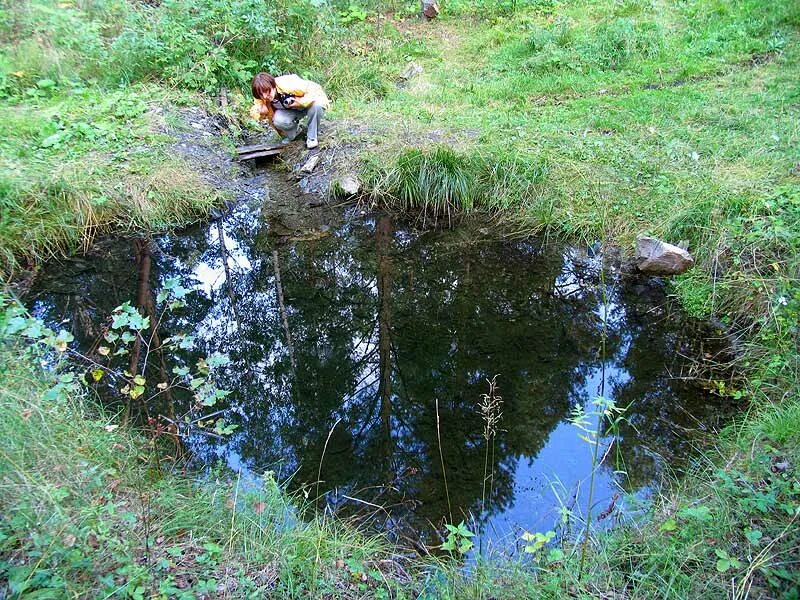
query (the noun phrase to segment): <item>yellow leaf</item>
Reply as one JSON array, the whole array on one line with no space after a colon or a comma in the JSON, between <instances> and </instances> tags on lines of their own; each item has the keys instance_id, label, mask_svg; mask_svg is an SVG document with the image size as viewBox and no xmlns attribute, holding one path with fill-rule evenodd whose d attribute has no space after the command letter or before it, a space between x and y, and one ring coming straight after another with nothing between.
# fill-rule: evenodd
<instances>
[{"instance_id":1,"label":"yellow leaf","mask_svg":"<svg viewBox=\"0 0 800 600\"><path fill-rule=\"evenodd\" d=\"M158 384L157 385L156 387L160 390L164 390L168 387L168 383L166 382L162 382Z\"/></svg>"},{"instance_id":2,"label":"yellow leaf","mask_svg":"<svg viewBox=\"0 0 800 600\"><path fill-rule=\"evenodd\" d=\"M133 378L133 382L138 386L142 386L144 385L146 381L144 377L137 375L137 376Z\"/></svg>"},{"instance_id":3,"label":"yellow leaf","mask_svg":"<svg viewBox=\"0 0 800 600\"><path fill-rule=\"evenodd\" d=\"M65 352L67 348L67 343L64 341L60 341L56 342L55 347L59 352Z\"/></svg>"},{"instance_id":4,"label":"yellow leaf","mask_svg":"<svg viewBox=\"0 0 800 600\"><path fill-rule=\"evenodd\" d=\"M27 72L21 70L19 71L14 72L11 74L18 78L22 78L26 73Z\"/></svg>"},{"instance_id":5,"label":"yellow leaf","mask_svg":"<svg viewBox=\"0 0 800 600\"><path fill-rule=\"evenodd\" d=\"M110 352L109 348L104 346L100 346L97 350L98 353L103 356L107 356Z\"/></svg>"},{"instance_id":6,"label":"yellow leaf","mask_svg":"<svg viewBox=\"0 0 800 600\"><path fill-rule=\"evenodd\" d=\"M93 380L97 382L101 380L104 374L103 370L98 368L91 371L91 375Z\"/></svg>"}]
</instances>

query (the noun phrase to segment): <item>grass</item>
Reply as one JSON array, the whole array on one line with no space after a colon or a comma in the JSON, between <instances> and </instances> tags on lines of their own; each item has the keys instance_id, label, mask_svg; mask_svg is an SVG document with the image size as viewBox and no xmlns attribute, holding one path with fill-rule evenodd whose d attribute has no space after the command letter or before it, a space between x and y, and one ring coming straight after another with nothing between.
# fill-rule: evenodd
<instances>
[{"instance_id":1,"label":"grass","mask_svg":"<svg viewBox=\"0 0 800 600\"><path fill-rule=\"evenodd\" d=\"M363 593L384 587L384 578L395 579L394 565L383 541L360 534L328 517L301 520L298 511L271 476L252 482L239 482L234 474L220 473L195 480L182 473L172 454L176 448L167 440L150 438L116 425L117 420L85 397L71 393L49 401L43 400L57 380L41 370L28 349L26 360L17 360L21 349L5 342L0 350L0 409L3 415L0 431L4 441L0 456L0 595L11 598L119 597L124 598L176 597L313 597L345 590L356 580ZM380 555L386 563L370 562ZM361 573L369 574L367 582L361 582Z\"/></svg>"},{"instance_id":2,"label":"grass","mask_svg":"<svg viewBox=\"0 0 800 600\"><path fill-rule=\"evenodd\" d=\"M733 589L736 597L787 597L800 585L795 565L798 558L797 521L800 514L800 438L800 399L796 396L777 406L767 406L730 429L686 477L652 506L652 518L593 538L582 576L579 572L580 544L565 543L562 554L535 554L528 559L490 558L463 568L456 562L410 559L384 539L366 534L324 515L300 519L301 498L289 498L269 474L260 480L243 482L233 473L212 471L196 479L182 470L171 439L118 426L116 416L106 413L87 396L59 383L67 371L43 371L41 361L60 363L5 336L0 349L0 433L4 441L0 456L0 592L10 598L107 596L111 597L346 598L560 598L569 593L598 598L620 593L632 598L718 598Z\"/></svg>"},{"instance_id":3,"label":"grass","mask_svg":"<svg viewBox=\"0 0 800 600\"><path fill-rule=\"evenodd\" d=\"M380 99L365 102L348 95L338 101L340 118L372 126L374 135L365 134L365 173L375 197L391 207L445 214L478 211L500 214L524 232L546 230L569 239L610 239L629 249L637 235L649 234L675 241L687 239L700 267L677 281L675 288L693 315L718 315L754 341L770 320L778 299L792 296L798 272L796 237L800 130L799 10L795 2L697 1L667 4L642 0L619 2L583 0L569 3L531 3L482 21L460 18L429 25L382 25L376 47L391 39L398 51L378 53L383 68L392 63L397 73L408 58L419 61L424 73Z\"/></svg>"},{"instance_id":4,"label":"grass","mask_svg":"<svg viewBox=\"0 0 800 600\"><path fill-rule=\"evenodd\" d=\"M489 10L489 3L478 3L473 18L446 18L434 25L385 25L379 34L399 50L381 54L381 67L391 63L398 74L409 59L424 67L421 76L373 101L345 95L336 107L343 119L362 124L367 151L363 167L374 197L392 208L446 216L477 211L500 216L522 231L545 231L570 239L615 241L626 249L640 233L689 242L699 267L673 281L672 288L692 314L722 320L738 341L737 382L721 388L720 393L750 400L750 412L704 452L698 465L654 502L652 520L593 541L590 582L578 579L573 565L538 578L535 597L556 597L566 589L577 595L645 598L794 597L798 543L797 406L800 401L798 247L800 240L800 87L800 8L793 2L717 1L664 2L581 0L574 2L525 3L517 9ZM512 187L494 185L483 175L493 165L510 165Z\"/></svg>"},{"instance_id":5,"label":"grass","mask_svg":"<svg viewBox=\"0 0 800 600\"><path fill-rule=\"evenodd\" d=\"M51 88L20 106L8 106L0 115L0 249L0 272L7 276L21 265L30 267L48 258L86 247L97 234L120 230L161 230L200 218L220 197L170 149L175 138L157 131L161 124L153 111L155 107L168 102L169 96L156 88L141 86L123 91L109 91L94 87Z\"/></svg>"}]
</instances>

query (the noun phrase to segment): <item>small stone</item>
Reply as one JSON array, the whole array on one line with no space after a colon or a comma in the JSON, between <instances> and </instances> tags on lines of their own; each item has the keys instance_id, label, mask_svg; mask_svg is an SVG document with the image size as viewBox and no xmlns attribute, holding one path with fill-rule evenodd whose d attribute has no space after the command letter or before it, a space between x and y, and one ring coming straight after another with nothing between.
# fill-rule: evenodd
<instances>
[{"instance_id":1,"label":"small stone","mask_svg":"<svg viewBox=\"0 0 800 600\"><path fill-rule=\"evenodd\" d=\"M423 67L417 63L412 61L408 63L406 67L399 77L400 82L403 83L415 77L423 72Z\"/></svg>"},{"instance_id":2,"label":"small stone","mask_svg":"<svg viewBox=\"0 0 800 600\"><path fill-rule=\"evenodd\" d=\"M303 173L311 173L316 167L319 162L320 158L320 154L315 154L309 158L301 168L300 171Z\"/></svg>"},{"instance_id":3,"label":"small stone","mask_svg":"<svg viewBox=\"0 0 800 600\"><path fill-rule=\"evenodd\" d=\"M438 4L435 0L422 0L422 15L425 20L430 20L437 17L439 15L440 11Z\"/></svg>"},{"instance_id":4,"label":"small stone","mask_svg":"<svg viewBox=\"0 0 800 600\"><path fill-rule=\"evenodd\" d=\"M361 188L361 185L358 178L352 175L347 175L337 179L332 182L332 190L335 194L349 197L358 194Z\"/></svg>"},{"instance_id":5,"label":"small stone","mask_svg":"<svg viewBox=\"0 0 800 600\"><path fill-rule=\"evenodd\" d=\"M694 266L694 259L687 250L652 237L642 237L637 240L637 253L638 269L645 274L665 276L683 273Z\"/></svg>"},{"instance_id":6,"label":"small stone","mask_svg":"<svg viewBox=\"0 0 800 600\"><path fill-rule=\"evenodd\" d=\"M781 473L785 471L790 468L790 463L786 460L781 460L783 461L776 462L772 465L771 470L776 473Z\"/></svg>"}]
</instances>

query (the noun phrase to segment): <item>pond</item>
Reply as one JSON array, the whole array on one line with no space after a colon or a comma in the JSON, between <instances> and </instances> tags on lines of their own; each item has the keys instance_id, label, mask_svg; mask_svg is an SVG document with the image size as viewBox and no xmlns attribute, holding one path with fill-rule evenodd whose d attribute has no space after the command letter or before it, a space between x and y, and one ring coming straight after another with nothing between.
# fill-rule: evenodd
<instances>
[{"instance_id":1,"label":"pond","mask_svg":"<svg viewBox=\"0 0 800 600\"><path fill-rule=\"evenodd\" d=\"M35 315L69 328L84 351L95 348L112 309L125 301L149 304L167 278L177 277L191 292L185 306L160 321L160 338L183 332L196 336L186 362L220 351L231 359L218 384L229 391L225 418L238 427L227 439L199 435L190 441L192 459L208 466L220 461L247 475L273 471L277 478L313 500L403 538L436 545L443 522L466 520L480 535L481 546L512 542L524 531L547 531L559 524L564 506L578 516L587 513L592 450L569 419L576 406L590 412L598 395L626 408L616 443L603 442L592 509L609 523L633 511L632 498L645 498L667 469L682 468L692 456L697 431L717 427L725 416L724 403L696 382L703 361L726 351L709 326L686 318L657 282L620 274L610 261L601 278L601 261L588 249L556 247L533 239L507 239L484 224L467 222L448 229L418 229L384 214L319 205L301 196L265 201L256 193L217 221L153 239L118 239L99 242L88 255L48 267L28 297ZM491 443L486 439L479 404L493 379L500 416Z\"/></svg>"}]
</instances>

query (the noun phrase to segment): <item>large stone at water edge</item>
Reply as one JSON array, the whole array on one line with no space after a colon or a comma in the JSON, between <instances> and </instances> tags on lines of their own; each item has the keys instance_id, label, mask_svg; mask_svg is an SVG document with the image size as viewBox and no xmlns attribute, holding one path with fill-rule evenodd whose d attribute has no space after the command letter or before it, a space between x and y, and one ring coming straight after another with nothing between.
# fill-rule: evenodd
<instances>
[{"instance_id":1,"label":"large stone at water edge","mask_svg":"<svg viewBox=\"0 0 800 600\"><path fill-rule=\"evenodd\" d=\"M638 269L645 274L664 276L683 273L694 266L694 259L687 250L652 237L642 237L637 239L637 255Z\"/></svg>"}]
</instances>

